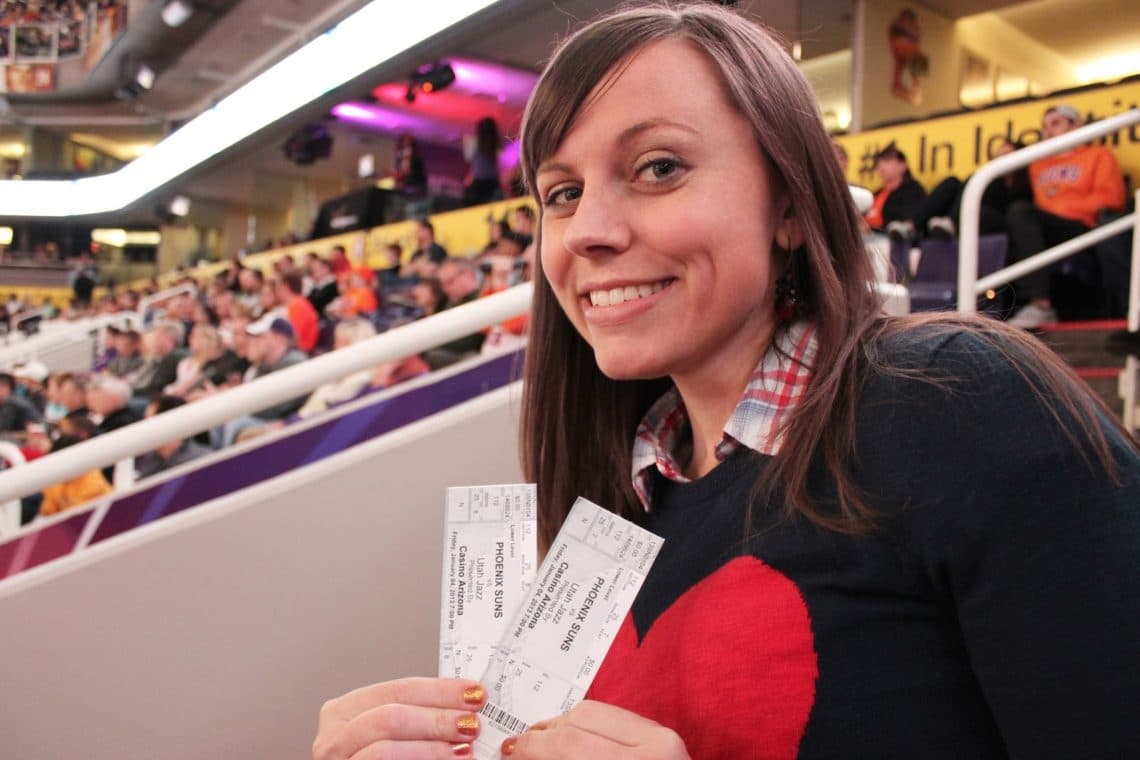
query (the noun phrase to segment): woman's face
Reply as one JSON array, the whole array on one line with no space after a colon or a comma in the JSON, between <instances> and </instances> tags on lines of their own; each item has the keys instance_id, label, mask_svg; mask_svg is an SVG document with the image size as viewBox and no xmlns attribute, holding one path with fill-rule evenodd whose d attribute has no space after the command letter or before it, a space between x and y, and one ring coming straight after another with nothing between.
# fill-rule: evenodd
<instances>
[{"instance_id":1,"label":"woman's face","mask_svg":"<svg viewBox=\"0 0 1140 760\"><path fill-rule=\"evenodd\" d=\"M537 188L543 203L541 259L546 276L565 314L593 348L600 370L614 379L701 376L723 372L748 373L760 358L774 324L773 281L769 251L783 212L767 163L745 118L731 105L713 63L691 43L666 39L642 48L616 78L597 89L554 154L537 167Z\"/></svg>"}]
</instances>

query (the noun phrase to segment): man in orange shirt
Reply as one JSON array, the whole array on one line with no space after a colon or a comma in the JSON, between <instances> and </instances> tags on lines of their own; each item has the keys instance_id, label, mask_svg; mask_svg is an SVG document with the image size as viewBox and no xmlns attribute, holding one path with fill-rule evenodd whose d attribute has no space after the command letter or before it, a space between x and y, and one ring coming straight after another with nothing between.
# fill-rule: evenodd
<instances>
[{"instance_id":1,"label":"man in orange shirt","mask_svg":"<svg viewBox=\"0 0 1140 760\"><path fill-rule=\"evenodd\" d=\"M1010 263L1024 259L1085 232L1097 224L1097 214L1103 210L1121 210L1125 201L1123 175L1113 154L1106 148L1096 145L1083 145L1072 150L1036 161L1029 168L1033 194L1033 202L1016 202L1009 207L1007 219L1011 247ZM1049 271L1046 267L1025 276L1016 282L1019 299L1029 300L1008 322L1028 330L1058 320L1049 289ZM1043 116L1042 131L1045 140L1058 136L1083 126L1079 111L1069 105L1057 105L1048 109Z\"/></svg>"},{"instance_id":2,"label":"man in orange shirt","mask_svg":"<svg viewBox=\"0 0 1140 760\"><path fill-rule=\"evenodd\" d=\"M320 330L318 314L310 301L302 295L303 283L301 275L296 272L288 272L279 279L277 289L277 298L286 306L288 320L292 327L296 338L296 347L306 353L311 353L316 346Z\"/></svg>"}]
</instances>

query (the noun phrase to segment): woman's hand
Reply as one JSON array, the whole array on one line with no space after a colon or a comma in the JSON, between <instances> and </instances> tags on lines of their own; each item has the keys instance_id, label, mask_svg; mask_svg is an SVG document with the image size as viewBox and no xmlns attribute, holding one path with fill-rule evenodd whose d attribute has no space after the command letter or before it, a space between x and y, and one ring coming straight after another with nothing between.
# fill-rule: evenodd
<instances>
[{"instance_id":1,"label":"woman's hand","mask_svg":"<svg viewBox=\"0 0 1140 760\"><path fill-rule=\"evenodd\" d=\"M472 743L479 730L478 710L486 696L477 682L457 679L407 678L371 685L351 692L325 703L320 712L318 730L312 750L314 760L390 758L394 760L472 757Z\"/></svg>"},{"instance_id":2,"label":"woman's hand","mask_svg":"<svg viewBox=\"0 0 1140 760\"><path fill-rule=\"evenodd\" d=\"M674 731L648 719L626 710L596 701L584 701L563 716L536 724L519 736L505 741L502 750L504 756L519 760L559 758L587 758L593 760L604 758L653 758L663 760L688 760L689 756L683 742Z\"/></svg>"}]
</instances>

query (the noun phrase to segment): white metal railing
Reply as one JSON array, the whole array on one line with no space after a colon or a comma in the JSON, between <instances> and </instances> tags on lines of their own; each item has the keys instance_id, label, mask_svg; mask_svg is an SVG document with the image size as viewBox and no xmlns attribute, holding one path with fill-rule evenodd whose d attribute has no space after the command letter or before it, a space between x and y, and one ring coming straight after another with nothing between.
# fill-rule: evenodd
<instances>
[{"instance_id":1,"label":"white metal railing","mask_svg":"<svg viewBox=\"0 0 1140 760\"><path fill-rule=\"evenodd\" d=\"M494 325L528 311L533 285L527 283L397 328L344 349L329 353L184 406L130 425L0 474L0 503L36 492L47 486L152 450L169 441L185 438L234 418L307 394L322 385L385 362L397 360Z\"/></svg>"},{"instance_id":2,"label":"white metal railing","mask_svg":"<svg viewBox=\"0 0 1140 760\"><path fill-rule=\"evenodd\" d=\"M21 325L36 318L45 319L49 318L52 312L50 308L41 307L40 308L22 312L14 316L10 322L10 329L13 334L19 334Z\"/></svg>"},{"instance_id":3,"label":"white metal railing","mask_svg":"<svg viewBox=\"0 0 1140 760\"><path fill-rule=\"evenodd\" d=\"M18 532L21 526L21 502L19 496L6 500L0 500L0 541ZM0 458L6 462L9 467L13 467L24 464L26 460L18 446L8 441L0 441Z\"/></svg>"},{"instance_id":4,"label":"white metal railing","mask_svg":"<svg viewBox=\"0 0 1140 760\"><path fill-rule=\"evenodd\" d=\"M979 169L967 183L963 194L959 243L958 311L974 313L978 295L1044 267L1130 229L1133 233L1127 317L1127 329L1134 332L1140 330L1140 223L1140 190L1136 191L1133 212L979 279L977 275L981 201L984 190L994 179L1042 158L1074 148L1088 142L1140 123L1140 109L1133 109L995 159ZM1140 361L1129 355L1119 381L1119 394L1124 402L1122 423L1129 432L1136 433L1140 426Z\"/></svg>"},{"instance_id":5,"label":"white metal railing","mask_svg":"<svg viewBox=\"0 0 1140 760\"><path fill-rule=\"evenodd\" d=\"M966 184L961 205L959 250L958 311L975 313L977 296L993 288L1010 282L1135 226L1137 211L998 271L979 280L977 276L981 201L984 190L995 179L1038 160L1079 146L1088 142L1140 123L1140 109L1133 109L997 158L978 169ZM1130 312L1135 309L1137 291L1134 287L1130 295Z\"/></svg>"},{"instance_id":6,"label":"white metal railing","mask_svg":"<svg viewBox=\"0 0 1140 760\"><path fill-rule=\"evenodd\" d=\"M121 312L109 315L103 315L74 322L68 322L58 325L47 323L39 334L31 336L22 341L11 343L0 350L0 368L10 368L20 363L35 359L41 360L51 368L50 355L58 351L68 349L111 324L121 324L125 321L135 328L141 327L141 321L135 312ZM89 357L87 367L91 365Z\"/></svg>"}]
</instances>

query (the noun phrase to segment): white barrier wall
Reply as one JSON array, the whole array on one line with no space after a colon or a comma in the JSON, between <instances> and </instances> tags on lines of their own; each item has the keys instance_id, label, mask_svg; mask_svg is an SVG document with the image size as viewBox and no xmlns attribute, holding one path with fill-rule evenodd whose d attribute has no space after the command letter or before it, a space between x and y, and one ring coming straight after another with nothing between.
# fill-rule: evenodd
<instances>
[{"instance_id":1,"label":"white barrier wall","mask_svg":"<svg viewBox=\"0 0 1140 760\"><path fill-rule=\"evenodd\" d=\"M437 659L444 488L449 485L519 482L516 439L519 386L515 384L285 476L131 532L88 551L11 579L0 591L0 667L4 704L0 712L0 758L46 758L308 758L321 702L365 683L406 675L434 675Z\"/></svg>"}]
</instances>

